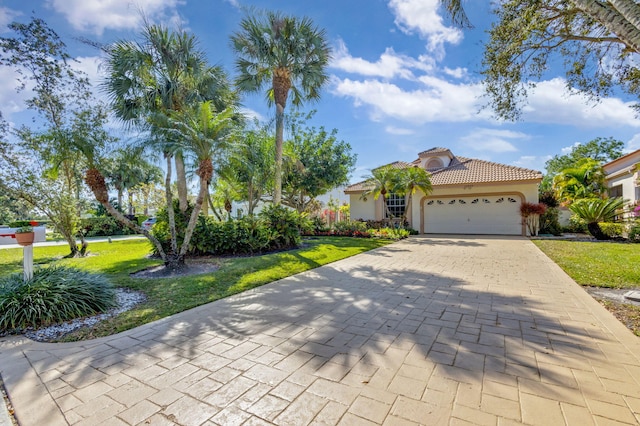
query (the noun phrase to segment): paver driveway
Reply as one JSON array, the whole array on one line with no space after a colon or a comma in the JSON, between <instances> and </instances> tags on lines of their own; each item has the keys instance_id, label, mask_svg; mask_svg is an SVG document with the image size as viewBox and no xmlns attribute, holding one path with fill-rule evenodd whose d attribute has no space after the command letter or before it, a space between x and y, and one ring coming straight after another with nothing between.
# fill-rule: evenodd
<instances>
[{"instance_id":1,"label":"paver driveway","mask_svg":"<svg viewBox=\"0 0 640 426\"><path fill-rule=\"evenodd\" d=\"M417 237L325 266L228 299L222 300L112 337L74 344L38 344L11 337L0 342L1 371L21 425L93 424L278 425L335 424L355 425L526 424L637 424L640 420L640 341L527 240L519 238Z\"/></svg>"}]
</instances>

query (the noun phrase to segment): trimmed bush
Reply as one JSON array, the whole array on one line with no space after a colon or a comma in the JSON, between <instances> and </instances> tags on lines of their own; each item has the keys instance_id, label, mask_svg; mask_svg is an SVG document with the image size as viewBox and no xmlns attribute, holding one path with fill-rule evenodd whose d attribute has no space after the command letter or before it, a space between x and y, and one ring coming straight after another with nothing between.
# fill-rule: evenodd
<instances>
[{"instance_id":1,"label":"trimmed bush","mask_svg":"<svg viewBox=\"0 0 640 426\"><path fill-rule=\"evenodd\" d=\"M554 207L548 207L546 211L540 216L540 229L539 233L544 234L551 234L557 236L562 235L562 228L559 223L559 212L558 208Z\"/></svg>"},{"instance_id":2,"label":"trimmed bush","mask_svg":"<svg viewBox=\"0 0 640 426\"><path fill-rule=\"evenodd\" d=\"M237 220L219 221L212 217L199 216L188 250L188 255L203 255L250 254L297 247L301 242L301 229L309 233L313 226L312 222L304 215L281 206L275 207L265 207L258 217L245 217ZM170 248L170 233L168 223L168 215L163 211L158 214L158 219L152 231L167 252ZM184 239L184 233L191 210L191 205L185 213L179 212L176 202L174 206L179 243Z\"/></svg>"},{"instance_id":3,"label":"trimmed bush","mask_svg":"<svg viewBox=\"0 0 640 426\"><path fill-rule=\"evenodd\" d=\"M86 218L81 219L80 226L85 236L89 237L98 236L127 235L134 233L129 228L124 226L114 218L110 216Z\"/></svg>"},{"instance_id":4,"label":"trimmed bush","mask_svg":"<svg viewBox=\"0 0 640 426\"><path fill-rule=\"evenodd\" d=\"M14 274L4 278L0 279L0 330L10 330L44 326L100 313L116 306L115 292L107 278L101 275L90 273L73 268L63 267L50 267L35 270L32 280L25 282L22 273Z\"/></svg>"},{"instance_id":5,"label":"trimmed bush","mask_svg":"<svg viewBox=\"0 0 640 426\"><path fill-rule=\"evenodd\" d=\"M628 239L629 241L635 243L640 243L640 222L636 222L632 224L631 225L629 230Z\"/></svg>"},{"instance_id":6,"label":"trimmed bush","mask_svg":"<svg viewBox=\"0 0 640 426\"><path fill-rule=\"evenodd\" d=\"M599 225L601 230L607 237L612 238L618 238L622 237L623 232L624 228L623 224L619 223L604 222L600 222Z\"/></svg>"}]
</instances>

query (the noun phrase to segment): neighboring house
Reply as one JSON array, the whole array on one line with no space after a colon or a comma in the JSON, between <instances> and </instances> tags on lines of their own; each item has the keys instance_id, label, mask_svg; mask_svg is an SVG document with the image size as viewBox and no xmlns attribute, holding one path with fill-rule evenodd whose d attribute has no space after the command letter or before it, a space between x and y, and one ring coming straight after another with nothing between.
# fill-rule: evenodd
<instances>
[{"instance_id":1,"label":"neighboring house","mask_svg":"<svg viewBox=\"0 0 640 426\"><path fill-rule=\"evenodd\" d=\"M620 197L628 201L632 207L640 205L640 149L633 152L608 163L603 166L607 186L610 197Z\"/></svg>"},{"instance_id":2,"label":"neighboring house","mask_svg":"<svg viewBox=\"0 0 640 426\"><path fill-rule=\"evenodd\" d=\"M522 202L538 203L538 185L542 179L542 174L538 171L480 160L455 156L448 148L433 148L418 154L418 159L411 163L399 162L391 163L392 167L402 168L411 167L421 167L430 172L433 192L427 196L419 191L413 196L412 207L407 219L410 226L421 233L436 234L482 234L505 235L526 235L526 229L519 212ZM366 182L359 182L346 188L345 193L350 195L351 219L383 220L385 213L381 196L376 200L361 197L366 188ZM405 198L392 195L388 197L389 206L397 215L403 211L405 204Z\"/></svg>"}]
</instances>

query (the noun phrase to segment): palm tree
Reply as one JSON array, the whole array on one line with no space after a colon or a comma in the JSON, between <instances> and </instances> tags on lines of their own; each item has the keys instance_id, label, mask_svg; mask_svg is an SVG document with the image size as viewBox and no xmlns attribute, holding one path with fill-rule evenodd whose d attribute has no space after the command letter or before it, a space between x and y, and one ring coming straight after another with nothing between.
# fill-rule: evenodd
<instances>
[{"instance_id":1,"label":"palm tree","mask_svg":"<svg viewBox=\"0 0 640 426\"><path fill-rule=\"evenodd\" d=\"M374 200L382 196L384 210L389 218L393 216L389 210L387 203L387 195L391 193L396 186L398 170L389 165L373 169L371 175L367 176L364 184L367 189L362 193L361 198L365 199L372 196Z\"/></svg>"},{"instance_id":2,"label":"palm tree","mask_svg":"<svg viewBox=\"0 0 640 426\"><path fill-rule=\"evenodd\" d=\"M602 230L599 225L600 222L610 222L614 220L616 215L624 208L624 200L620 198L616 198L602 199L596 198L594 199L584 199L574 202L569 208L579 217L586 221L589 232L598 240L605 240L609 238Z\"/></svg>"},{"instance_id":3,"label":"palm tree","mask_svg":"<svg viewBox=\"0 0 640 426\"><path fill-rule=\"evenodd\" d=\"M566 203L570 203L578 199L589 198L598 198L605 194L606 188L604 176L604 172L600 163L590 158L582 159L575 167L564 169L557 175L553 179L555 192L558 198Z\"/></svg>"},{"instance_id":4,"label":"palm tree","mask_svg":"<svg viewBox=\"0 0 640 426\"><path fill-rule=\"evenodd\" d=\"M234 96L229 89L224 71L219 67L208 66L203 50L198 49L196 38L183 31L173 32L162 26L145 23L142 33L143 42L119 41L106 48L107 57L106 64L107 79L104 85L117 116L127 123L149 129L153 132L157 131L152 116L157 114L164 115L185 110L197 102L211 100L219 112L235 101ZM186 174L182 151L178 150L171 153L175 160L180 208L184 212L187 207L187 195Z\"/></svg>"},{"instance_id":5,"label":"palm tree","mask_svg":"<svg viewBox=\"0 0 640 426\"><path fill-rule=\"evenodd\" d=\"M411 167L398 170L395 179L395 187L393 191L399 195L403 195L407 196L407 203L402 218L402 225L406 222L407 215L411 208L413 196L418 189L426 195L430 194L433 190L428 171L427 171L419 167Z\"/></svg>"},{"instance_id":6,"label":"palm tree","mask_svg":"<svg viewBox=\"0 0 640 426\"><path fill-rule=\"evenodd\" d=\"M330 56L330 49L326 40L325 31L317 28L309 18L300 19L275 12L268 12L261 17L247 16L241 21L241 30L231 36L232 46L237 55L236 66L238 73L235 84L243 92L257 92L267 85L267 100L270 105L275 104L276 114L274 204L280 204L282 191L282 153L284 122L284 112L290 91L293 105L298 106L305 100L314 100L320 97L319 89L326 83L328 77L325 70Z\"/></svg>"},{"instance_id":7,"label":"palm tree","mask_svg":"<svg viewBox=\"0 0 640 426\"><path fill-rule=\"evenodd\" d=\"M199 191L185 233L178 255L177 262L182 263L187 252L191 238L197 222L198 217L207 194L209 185L212 181L214 169L213 158L227 148L227 137L233 123L234 109L228 108L220 113L216 113L211 102L202 102L194 109L174 113L169 119L169 125L165 129L166 134L178 136L174 139L180 141L178 148L194 156L197 166L195 173L199 178ZM172 241L172 246L176 245L175 241ZM172 234L172 240L177 238Z\"/></svg>"}]
</instances>

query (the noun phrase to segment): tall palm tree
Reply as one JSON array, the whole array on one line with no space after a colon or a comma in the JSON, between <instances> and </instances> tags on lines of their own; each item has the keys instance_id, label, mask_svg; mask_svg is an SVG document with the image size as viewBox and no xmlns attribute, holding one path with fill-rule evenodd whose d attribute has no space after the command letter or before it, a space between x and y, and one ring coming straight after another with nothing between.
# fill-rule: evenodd
<instances>
[{"instance_id":1,"label":"tall palm tree","mask_svg":"<svg viewBox=\"0 0 640 426\"><path fill-rule=\"evenodd\" d=\"M305 100L314 100L320 97L319 89L326 83L328 77L325 70L330 57L330 49L326 40L325 31L317 28L309 18L299 18L283 15L278 12L267 12L260 17L247 16L240 22L241 30L231 36L232 46L237 55L236 64L237 73L236 85L243 92L256 92L267 86L267 102L276 106L276 118L274 204L280 204L282 192L282 152L284 125L284 112L290 91L293 105L298 106Z\"/></svg>"},{"instance_id":2,"label":"tall palm tree","mask_svg":"<svg viewBox=\"0 0 640 426\"><path fill-rule=\"evenodd\" d=\"M418 189L426 195L430 194L433 190L428 171L427 171L419 167L411 167L399 170L397 171L394 192L398 194L407 196L407 201L402 218L402 224L406 223L407 215L411 208L413 195L414 195Z\"/></svg>"}]
</instances>

